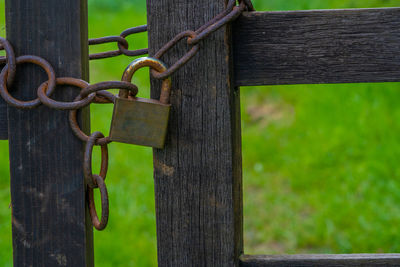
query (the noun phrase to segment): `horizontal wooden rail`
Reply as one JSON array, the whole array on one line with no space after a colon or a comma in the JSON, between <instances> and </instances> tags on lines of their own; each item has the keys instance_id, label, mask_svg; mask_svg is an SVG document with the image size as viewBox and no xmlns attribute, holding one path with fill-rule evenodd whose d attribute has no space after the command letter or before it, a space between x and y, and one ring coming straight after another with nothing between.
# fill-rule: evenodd
<instances>
[{"instance_id":1,"label":"horizontal wooden rail","mask_svg":"<svg viewBox=\"0 0 400 267\"><path fill-rule=\"evenodd\" d=\"M400 266L400 254L324 254L311 254L309 255L266 255L252 256L246 255L242 256L240 266L243 267L258 267L277 266L281 267L290 266L304 267L309 266L340 267L345 266Z\"/></svg>"},{"instance_id":2,"label":"horizontal wooden rail","mask_svg":"<svg viewBox=\"0 0 400 267\"><path fill-rule=\"evenodd\" d=\"M378 9L317 10L313 11L263 12L245 12L234 24L234 48L235 84L241 86L291 84L303 84L365 82L391 82L400 81L400 8L384 8Z\"/></svg>"}]
</instances>

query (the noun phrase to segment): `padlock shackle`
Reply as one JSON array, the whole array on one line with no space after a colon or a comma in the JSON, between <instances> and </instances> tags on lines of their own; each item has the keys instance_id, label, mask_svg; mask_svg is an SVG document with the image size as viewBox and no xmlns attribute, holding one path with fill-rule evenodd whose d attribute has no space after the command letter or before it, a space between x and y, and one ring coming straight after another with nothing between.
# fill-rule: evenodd
<instances>
[{"instance_id":1,"label":"padlock shackle","mask_svg":"<svg viewBox=\"0 0 400 267\"><path fill-rule=\"evenodd\" d=\"M131 62L125 70L121 81L131 82L133 76L136 71L144 67L150 67L156 71L161 73L167 70L166 65L161 61L157 59L149 57L142 57ZM169 100L171 92L171 78L169 77L162 81L162 85L160 97L159 101L164 104L169 104ZM128 98L129 94L129 90L120 90L119 97L124 98Z\"/></svg>"}]
</instances>

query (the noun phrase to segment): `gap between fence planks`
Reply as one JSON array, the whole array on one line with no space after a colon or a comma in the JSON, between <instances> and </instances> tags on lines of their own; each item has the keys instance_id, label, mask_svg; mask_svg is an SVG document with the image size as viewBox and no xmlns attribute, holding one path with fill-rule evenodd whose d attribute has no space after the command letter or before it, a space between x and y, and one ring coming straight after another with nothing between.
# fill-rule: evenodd
<instances>
[{"instance_id":1,"label":"gap between fence planks","mask_svg":"<svg viewBox=\"0 0 400 267\"><path fill-rule=\"evenodd\" d=\"M384 8L380 9L317 10L313 11L259 12L246 12L234 24L234 48L235 82L237 86L297 84L381 82L395 82L400 81L400 8Z\"/></svg>"},{"instance_id":2,"label":"gap between fence planks","mask_svg":"<svg viewBox=\"0 0 400 267\"><path fill-rule=\"evenodd\" d=\"M14 266L93 266L93 240L91 223L86 211L85 192L82 163L83 157L83 144L71 131L68 121L68 111L50 109L42 105L38 108L31 110L21 110L8 107L11 181L13 249ZM51 63L58 77L65 76L88 79L87 0L35 0L6 0L6 15L7 37L13 46L17 55L36 55L44 58ZM42 69L31 64L19 65L13 93L17 98L25 100L37 98L37 87L48 79ZM79 89L62 87L63 90L56 90L53 97L58 100L71 101L79 94ZM89 129L89 112L83 112L82 118L83 128Z\"/></svg>"}]
</instances>

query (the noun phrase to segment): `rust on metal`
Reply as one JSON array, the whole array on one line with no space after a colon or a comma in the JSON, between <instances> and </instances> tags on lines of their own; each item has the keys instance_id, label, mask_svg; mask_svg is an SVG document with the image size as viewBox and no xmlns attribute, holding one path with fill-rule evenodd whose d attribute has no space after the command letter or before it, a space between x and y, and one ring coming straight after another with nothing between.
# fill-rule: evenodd
<instances>
[{"instance_id":1,"label":"rust on metal","mask_svg":"<svg viewBox=\"0 0 400 267\"><path fill-rule=\"evenodd\" d=\"M125 81L105 81L107 82L102 82L90 85L82 90L80 94L82 98L84 98L88 96L88 95L92 93L97 92L104 90L117 89L122 89L128 91L130 91L135 97L138 92L138 90L137 86L129 82Z\"/></svg>"},{"instance_id":2,"label":"rust on metal","mask_svg":"<svg viewBox=\"0 0 400 267\"><path fill-rule=\"evenodd\" d=\"M231 12L230 12L214 23L210 25L210 26L198 33L196 37L188 39L188 44L192 45L196 44L207 37L208 36L212 33L216 31L225 25L236 19L246 8L246 4L242 1L239 6L234 6Z\"/></svg>"},{"instance_id":3,"label":"rust on metal","mask_svg":"<svg viewBox=\"0 0 400 267\"><path fill-rule=\"evenodd\" d=\"M94 100L93 99L93 103L98 104L104 104L115 103L115 98L117 97L113 94L107 91L103 91L96 92L96 96Z\"/></svg>"},{"instance_id":4,"label":"rust on metal","mask_svg":"<svg viewBox=\"0 0 400 267\"><path fill-rule=\"evenodd\" d=\"M135 60L125 70L122 81L111 81L98 83L91 85L84 81L79 79L65 77L56 79L55 73L52 67L45 59L30 55L16 57L12 45L5 39L0 37L0 50L5 50L5 56L0 56L0 65L5 64L0 73L0 94L9 105L21 109L31 109L43 104L57 110L69 110L69 121L72 131L80 140L87 142L84 160L84 174L86 183L88 187L88 205L93 225L97 230L102 230L107 226L109 214L108 192L105 183L108 166L108 153L107 144L113 141L163 148L167 132L170 109L169 101L171 90L171 75L177 71L196 55L200 48L198 43L220 28L236 19L244 10L255 11L251 0L239 0L239 6L236 6L236 0L229 0L226 9L195 31L185 31L178 34L158 51L153 58L146 57ZM35 64L43 68L47 74L48 80L42 83L37 90L38 98L30 101L22 101L14 98L8 91L15 79L17 64L30 63ZM109 137L105 137L101 132L95 132L89 136L80 129L77 118L77 110L93 103L114 103L114 110ZM148 49L129 50L129 44L126 38L131 35L147 31L147 25L126 29L118 36L111 36L93 39L89 39L89 45L96 45L108 43L117 43L118 50L109 51L90 55L90 59L98 59L114 57L119 55L136 56L148 54ZM163 79L160 100L137 98L138 87L130 82L135 72L142 67L150 67L153 78ZM159 59L185 37L191 47L186 54L168 68ZM62 102L51 99L57 85L66 85L81 88L80 94L71 102ZM99 175L92 173L92 154L94 145L101 145L101 166ZM99 220L95 206L93 191L96 187L100 188L102 208L101 220ZM121 89L118 96L104 90L109 89Z\"/></svg>"},{"instance_id":5,"label":"rust on metal","mask_svg":"<svg viewBox=\"0 0 400 267\"><path fill-rule=\"evenodd\" d=\"M89 138L86 144L84 156L84 161L83 168L84 172L85 180L88 186L92 188L96 188L97 184L93 176L92 169L92 160L93 148L97 140L105 137L101 132L94 132ZM108 159L109 161L108 152L108 148L106 143L101 146L101 166L99 176L105 180L107 175L108 167Z\"/></svg>"},{"instance_id":6,"label":"rust on metal","mask_svg":"<svg viewBox=\"0 0 400 267\"><path fill-rule=\"evenodd\" d=\"M170 104L163 104L156 100L151 99L137 98L133 100L118 97L115 102L113 117L110 130L110 139L113 141L131 144L154 147L155 148L163 148L165 143L165 139L167 131L170 109Z\"/></svg>"},{"instance_id":7,"label":"rust on metal","mask_svg":"<svg viewBox=\"0 0 400 267\"><path fill-rule=\"evenodd\" d=\"M39 98L29 101L23 101L16 99L9 94L6 82L8 74L9 68L7 63L2 70L0 74L0 94L7 103L12 106L23 109L31 109L38 106L42 103ZM16 58L16 64L30 63L38 65L44 69L48 76L48 82L46 94L49 96L54 92L56 85L56 80L55 73L51 65L47 61L42 58L35 56L22 56Z\"/></svg>"},{"instance_id":8,"label":"rust on metal","mask_svg":"<svg viewBox=\"0 0 400 267\"><path fill-rule=\"evenodd\" d=\"M253 4L251 0L240 0L243 1L245 3L248 11L256 11Z\"/></svg>"},{"instance_id":9,"label":"rust on metal","mask_svg":"<svg viewBox=\"0 0 400 267\"><path fill-rule=\"evenodd\" d=\"M196 55L199 50L199 45L195 44L187 53L169 68L162 72L156 70L152 70L152 76L157 79L165 79L172 75L174 73L180 68L184 65ZM196 33L192 31L185 31L180 33L174 38L166 44L158 51L154 57L158 59L159 59L175 45L182 39L186 37L189 38L194 38L196 37Z\"/></svg>"},{"instance_id":10,"label":"rust on metal","mask_svg":"<svg viewBox=\"0 0 400 267\"><path fill-rule=\"evenodd\" d=\"M142 26L134 27L123 31L119 36L110 36L98 38L90 39L89 41L89 45L96 45L108 43L113 43L113 42L117 43L118 50L103 52L89 55L89 60L94 60L115 57L123 54L127 56L135 56L144 55L148 54L148 49L129 50L129 44L126 38L130 35L145 32L147 31L147 24Z\"/></svg>"},{"instance_id":11,"label":"rust on metal","mask_svg":"<svg viewBox=\"0 0 400 267\"><path fill-rule=\"evenodd\" d=\"M106 37L103 37L89 40L89 45L96 45L115 42L120 46L122 47L124 46L128 47L128 42L123 38L119 36L110 36ZM90 60L102 59L107 58L118 56L122 54L122 50L112 50L114 51L103 52L89 55Z\"/></svg>"},{"instance_id":12,"label":"rust on metal","mask_svg":"<svg viewBox=\"0 0 400 267\"><path fill-rule=\"evenodd\" d=\"M170 76L182 67L192 58L196 55L199 50L199 42L203 40L208 37L208 36L222 27L233 21L245 11L245 10L254 11L254 8L252 4L251 0L243 0L239 1L239 6L236 6L236 0L229 0L226 9L195 31L186 31L180 33L158 51L154 57L160 59L162 56L164 54L180 40L185 37L187 37L187 43L193 47L181 58L170 67L165 72L161 73L153 70L152 73L153 78L160 79L164 79L169 76Z\"/></svg>"},{"instance_id":13,"label":"rust on metal","mask_svg":"<svg viewBox=\"0 0 400 267\"><path fill-rule=\"evenodd\" d=\"M99 220L96 209L95 205L94 196L94 189L89 187L88 188L88 205L92 223L95 228L99 231L101 231L105 229L108 223L109 215L109 205L108 192L104 181L103 178L98 175L93 175L101 194L101 207L102 205L101 211L102 209L101 216L101 220Z\"/></svg>"},{"instance_id":14,"label":"rust on metal","mask_svg":"<svg viewBox=\"0 0 400 267\"><path fill-rule=\"evenodd\" d=\"M93 148L96 142L100 138L104 138L104 136L100 131L92 133L87 142L84 155L84 174L86 182L88 186L88 202L89 210L93 226L100 231L105 229L108 223L109 211L109 202L107 188L105 184L105 180L108 168L108 151L107 144L101 145L101 166L100 175L92 174L92 158ZM94 199L94 188L99 188L101 195L101 201L102 211L101 220L99 220L96 209Z\"/></svg>"},{"instance_id":15,"label":"rust on metal","mask_svg":"<svg viewBox=\"0 0 400 267\"><path fill-rule=\"evenodd\" d=\"M110 139L114 141L153 147L158 148L163 148L165 143L165 139L167 132L170 110L169 98L171 89L171 80L169 77L163 80L160 100L137 98L129 99L127 91L121 90L116 100L114 107L113 117L110 130ZM122 80L130 82L135 72L141 68L145 67L149 67L156 70L161 73L168 69L160 60L146 57L133 61L125 70Z\"/></svg>"},{"instance_id":16,"label":"rust on metal","mask_svg":"<svg viewBox=\"0 0 400 267\"><path fill-rule=\"evenodd\" d=\"M89 137L87 134L82 131L79 125L77 117L78 111L79 110L71 110L69 113L69 121L70 127L75 136L81 140L81 141L86 142L88 141ZM109 137L105 137L96 140L96 145L102 145L111 143L111 141ZM78 101L82 99L82 98L79 94L75 99L74 101Z\"/></svg>"},{"instance_id":17,"label":"rust on metal","mask_svg":"<svg viewBox=\"0 0 400 267\"><path fill-rule=\"evenodd\" d=\"M167 67L164 63L157 59L148 57L144 57L135 60L130 64L128 66L125 70L123 75L122 80L123 81L131 83L132 78L136 71L144 67L149 67L154 70L160 73L167 71ZM163 79L160 101L161 103L168 104L170 95L171 87L171 78L168 76ZM125 90L120 90L119 97L124 98L128 98L128 92Z\"/></svg>"},{"instance_id":18,"label":"rust on metal","mask_svg":"<svg viewBox=\"0 0 400 267\"><path fill-rule=\"evenodd\" d=\"M195 31L196 35L200 33L221 19L228 14L232 10L236 3L236 0L230 0L227 5L225 10L223 11L205 24Z\"/></svg>"},{"instance_id":19,"label":"rust on metal","mask_svg":"<svg viewBox=\"0 0 400 267\"><path fill-rule=\"evenodd\" d=\"M38 89L38 96L42 103L47 106L54 109L65 110L70 110L83 108L93 102L94 98L96 97L96 93L92 93L87 97L83 99L77 101L69 102L62 102L54 100L47 96L46 93L48 87L48 83L46 80ZM89 85L86 81L79 79L68 77L56 78L56 85L69 85L77 87L83 89L89 86Z\"/></svg>"},{"instance_id":20,"label":"rust on metal","mask_svg":"<svg viewBox=\"0 0 400 267\"><path fill-rule=\"evenodd\" d=\"M97 99L98 102L94 101L93 103L115 103L116 96L103 90L116 89L123 89L128 90L132 92L136 95L138 90L136 85L132 84L128 82L120 81L109 81L107 82L102 82L95 84L90 85L81 91L80 95L77 96L74 101L79 101L85 98L92 93L96 93ZM89 136L84 133L81 129L78 122L77 117L77 110L71 110L69 113L69 123L71 128L73 132L78 138L84 142L86 142L89 140ZM109 137L104 137L102 138L96 139L96 145L102 145L110 143L111 141Z\"/></svg>"},{"instance_id":21,"label":"rust on metal","mask_svg":"<svg viewBox=\"0 0 400 267\"><path fill-rule=\"evenodd\" d=\"M0 50L5 50L6 56L4 57L0 57L0 64L6 64L8 65L7 86L10 88L15 78L16 72L16 64L17 66L14 50L10 43L5 39L1 37L0 38Z\"/></svg>"},{"instance_id":22,"label":"rust on metal","mask_svg":"<svg viewBox=\"0 0 400 267\"><path fill-rule=\"evenodd\" d=\"M129 56L135 56L144 55L148 54L148 49L129 50L129 43L125 46L119 43L118 44L119 49L124 55ZM130 35L140 33L147 32L147 25L142 25L144 26L141 26L130 28L122 32L122 33L119 35L125 39Z\"/></svg>"}]
</instances>

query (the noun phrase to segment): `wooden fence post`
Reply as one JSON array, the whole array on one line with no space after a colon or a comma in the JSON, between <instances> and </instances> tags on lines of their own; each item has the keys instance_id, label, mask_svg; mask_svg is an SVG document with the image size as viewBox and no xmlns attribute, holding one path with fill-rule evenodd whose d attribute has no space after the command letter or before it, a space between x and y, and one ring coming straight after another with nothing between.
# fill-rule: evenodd
<instances>
[{"instance_id":1,"label":"wooden fence post","mask_svg":"<svg viewBox=\"0 0 400 267\"><path fill-rule=\"evenodd\" d=\"M242 195L240 107L239 102L239 89L234 87L232 72L231 43L231 31L229 27L215 33L202 43L199 54L177 73L173 75L172 110L166 148L154 151L155 184L159 266L238 266L238 258L242 251ZM206 0L202 1L192 0L147 0L150 55L154 55L155 51L181 31L197 29L224 9L226 0ZM184 40L180 44L162 59L169 65L176 61L189 49ZM159 82L152 82L152 96L156 98L159 94Z\"/></svg>"},{"instance_id":2,"label":"wooden fence post","mask_svg":"<svg viewBox=\"0 0 400 267\"><path fill-rule=\"evenodd\" d=\"M7 140L8 138L8 128L7 111L7 106L4 100L2 99L0 99L0 140Z\"/></svg>"},{"instance_id":3,"label":"wooden fence post","mask_svg":"<svg viewBox=\"0 0 400 267\"><path fill-rule=\"evenodd\" d=\"M92 228L87 216L85 200L85 188L82 169L83 143L73 135L68 123L68 112L50 109L42 105L38 109L28 110L20 110L8 107L11 178L12 219L14 266L93 266ZM34 55L42 57L51 63L58 77L67 76L88 79L87 0L60 0L56 1L46 0L6 0L6 15L7 37L15 49L17 55ZM37 87L48 78L42 69L30 64L18 65L17 79L12 94L22 100L37 98ZM78 89L62 88L62 90L57 90L53 97L59 100L71 101L79 93ZM82 117L83 124L88 129L89 118L87 110Z\"/></svg>"},{"instance_id":4,"label":"wooden fence post","mask_svg":"<svg viewBox=\"0 0 400 267\"><path fill-rule=\"evenodd\" d=\"M7 105L5 101L0 97L0 140L7 140L8 138L8 129L7 110ZM0 64L0 69L4 66L3 62L1 63ZM6 36L2 36L0 37L4 37ZM4 16L4 14L1 15Z\"/></svg>"}]
</instances>

